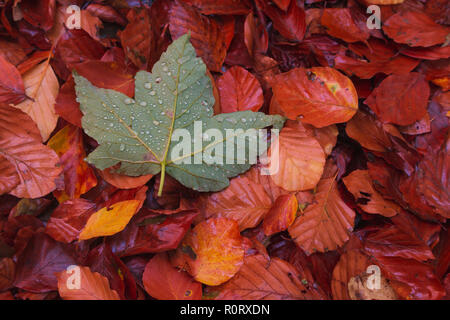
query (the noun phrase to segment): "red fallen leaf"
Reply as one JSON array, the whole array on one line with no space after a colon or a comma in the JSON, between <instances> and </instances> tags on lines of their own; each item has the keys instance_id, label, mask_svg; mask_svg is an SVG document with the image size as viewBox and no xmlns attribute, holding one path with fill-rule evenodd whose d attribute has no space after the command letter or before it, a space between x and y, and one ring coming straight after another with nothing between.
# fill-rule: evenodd
<instances>
[{"instance_id":1,"label":"red fallen leaf","mask_svg":"<svg viewBox=\"0 0 450 320\"><path fill-rule=\"evenodd\" d=\"M108 244L102 243L102 244L91 250L86 260L86 265L88 265L93 272L98 272L107 278L111 286L111 289L117 292L121 299L136 299L137 295L137 291L136 283L131 273L126 265L112 252L110 247Z\"/></svg>"},{"instance_id":2,"label":"red fallen leaf","mask_svg":"<svg viewBox=\"0 0 450 320\"><path fill-rule=\"evenodd\" d=\"M48 141L47 145L54 150L60 158L60 162L63 168L65 187L64 191L55 190L54 194L60 203L64 202L65 200L78 198L97 184L97 180L93 170L88 165L84 160L86 156L84 147L82 131L78 128L72 125L68 125L59 131Z\"/></svg>"},{"instance_id":3,"label":"red fallen leaf","mask_svg":"<svg viewBox=\"0 0 450 320\"><path fill-rule=\"evenodd\" d=\"M256 5L261 8L264 13L272 20L275 29L284 37L290 40L298 41L302 41L304 37L306 28L305 12L302 8L298 6L296 0L291 0L289 6L286 11L281 10L273 5L269 4L269 1L265 0L257 0Z\"/></svg>"},{"instance_id":4,"label":"red fallen leaf","mask_svg":"<svg viewBox=\"0 0 450 320\"><path fill-rule=\"evenodd\" d=\"M17 68L21 75L23 75L30 70L43 61L48 59L52 52L48 51L36 51L26 60L17 66Z\"/></svg>"},{"instance_id":5,"label":"red fallen leaf","mask_svg":"<svg viewBox=\"0 0 450 320\"><path fill-rule=\"evenodd\" d=\"M180 0L183 2L193 6L199 9L202 14L208 15L212 15L216 14L221 15L236 15L247 14L250 10L247 6L245 0L224 0L220 1L212 0Z\"/></svg>"},{"instance_id":6,"label":"red fallen leaf","mask_svg":"<svg viewBox=\"0 0 450 320\"><path fill-rule=\"evenodd\" d=\"M269 236L274 234L285 230L294 222L298 208L298 203L297 198L293 195L283 195L278 197L274 204L264 219L262 227L264 231L265 235Z\"/></svg>"},{"instance_id":7,"label":"red fallen leaf","mask_svg":"<svg viewBox=\"0 0 450 320\"><path fill-rule=\"evenodd\" d=\"M69 250L69 248L42 233L33 236L26 247L22 252L18 259L16 267L16 276L14 286L35 293L40 293L57 290L57 280L56 273L65 270L68 266L77 264Z\"/></svg>"},{"instance_id":8,"label":"red fallen leaf","mask_svg":"<svg viewBox=\"0 0 450 320\"><path fill-rule=\"evenodd\" d=\"M6 257L0 260L0 291L5 291L11 288L13 284L15 275L15 264L13 260L10 258Z\"/></svg>"},{"instance_id":9,"label":"red fallen leaf","mask_svg":"<svg viewBox=\"0 0 450 320\"><path fill-rule=\"evenodd\" d=\"M170 25L169 27L171 35L174 40L186 33L190 32L191 36L190 40L197 53L204 61L209 70L219 72L225 59L226 51L225 38L218 23L217 23L212 19L202 15L194 9L177 0L170 10Z\"/></svg>"},{"instance_id":10,"label":"red fallen leaf","mask_svg":"<svg viewBox=\"0 0 450 320\"><path fill-rule=\"evenodd\" d=\"M105 181L117 188L122 189L132 189L140 187L146 184L154 175L145 175L137 177L134 177L122 175L112 172L112 168L108 168L99 172L99 173Z\"/></svg>"},{"instance_id":11,"label":"red fallen leaf","mask_svg":"<svg viewBox=\"0 0 450 320\"><path fill-rule=\"evenodd\" d=\"M190 227L194 218L198 215L198 210L187 210L168 216L154 214L149 216L144 209L140 213L135 216L123 231L107 239L107 243L111 246L113 252L120 257L131 256L146 253L156 253L176 249Z\"/></svg>"},{"instance_id":12,"label":"red fallen leaf","mask_svg":"<svg viewBox=\"0 0 450 320\"><path fill-rule=\"evenodd\" d=\"M450 32L450 28L436 23L425 13L416 11L401 11L389 17L389 20L385 21L382 28L383 28L384 33L398 43L404 43L412 47L422 46L423 47L429 47L435 45L444 43L447 37Z\"/></svg>"},{"instance_id":13,"label":"red fallen leaf","mask_svg":"<svg viewBox=\"0 0 450 320\"><path fill-rule=\"evenodd\" d=\"M171 265L166 253L161 253L154 256L147 264L142 278L145 289L149 295L159 300L201 300L202 296L202 285L196 281L184 271L179 270Z\"/></svg>"},{"instance_id":14,"label":"red fallen leaf","mask_svg":"<svg viewBox=\"0 0 450 320\"><path fill-rule=\"evenodd\" d=\"M315 194L315 203L311 204L304 210L303 214L298 217L289 229L289 233L294 240L308 255L314 251L325 252L329 250L333 250L342 245L349 239L349 232L353 230L355 214L353 210L345 204L345 202L341 199L335 178L326 178L321 180L317 186L317 191Z\"/></svg>"},{"instance_id":15,"label":"red fallen leaf","mask_svg":"<svg viewBox=\"0 0 450 320\"><path fill-rule=\"evenodd\" d=\"M70 282L73 286L76 284L71 283L71 278L72 273L65 271L58 273L58 292L62 299L67 300L120 300L119 296L115 290L111 290L107 279L103 276L96 272L92 272L88 267L76 267L79 273L80 279L80 288L67 287Z\"/></svg>"},{"instance_id":16,"label":"red fallen leaf","mask_svg":"<svg viewBox=\"0 0 450 320\"><path fill-rule=\"evenodd\" d=\"M344 55L340 53L336 57L334 61L336 68L341 70L350 75L355 75L363 79L369 79L373 77L378 73L391 74L398 74L400 75L407 74L413 70L421 61L400 55L385 61L365 62L367 61L359 60Z\"/></svg>"},{"instance_id":17,"label":"red fallen leaf","mask_svg":"<svg viewBox=\"0 0 450 320\"><path fill-rule=\"evenodd\" d=\"M296 270L297 269L287 262L278 258L272 258L269 263L263 255L254 255L245 258L244 264L236 276L220 288L217 300L228 300L232 299L245 300L312 300L323 299L324 295L321 290L308 285L304 280L304 275Z\"/></svg>"},{"instance_id":18,"label":"red fallen leaf","mask_svg":"<svg viewBox=\"0 0 450 320\"><path fill-rule=\"evenodd\" d=\"M363 27L357 24L352 16L351 10L348 8L327 8L323 10L321 20L321 24L327 28L327 33L334 37L341 39L347 42L352 42L363 41L367 40L370 36L369 31L365 25Z\"/></svg>"},{"instance_id":19,"label":"red fallen leaf","mask_svg":"<svg viewBox=\"0 0 450 320\"><path fill-rule=\"evenodd\" d=\"M323 127L332 124L348 121L356 112L358 108L358 100L356 90L350 79L333 69L329 68L316 67L309 69L297 68L275 77L275 83L273 87L274 97L287 117L294 120L299 117L303 122L312 124L317 127Z\"/></svg>"},{"instance_id":20,"label":"red fallen leaf","mask_svg":"<svg viewBox=\"0 0 450 320\"><path fill-rule=\"evenodd\" d=\"M422 118L425 114L430 90L428 85L423 75L413 72L406 75L392 75L383 80L380 84L365 101L365 102L377 115L382 121L402 125L409 125Z\"/></svg>"},{"instance_id":21,"label":"red fallen leaf","mask_svg":"<svg viewBox=\"0 0 450 320\"><path fill-rule=\"evenodd\" d=\"M423 241L404 232L395 225L388 226L381 228L377 231L368 235L365 239L364 246L364 250L372 256L378 257L380 256L393 257L399 257L407 259L413 259L419 261L425 261L435 258L429 246L424 243Z\"/></svg>"},{"instance_id":22,"label":"red fallen leaf","mask_svg":"<svg viewBox=\"0 0 450 320\"><path fill-rule=\"evenodd\" d=\"M238 225L234 220L226 218L210 218L199 223L184 240L180 250L187 264L187 271L198 281L205 284L213 286L222 284L233 277L239 270L243 263L244 256L243 239L240 235ZM183 253L188 251L189 254Z\"/></svg>"},{"instance_id":23,"label":"red fallen leaf","mask_svg":"<svg viewBox=\"0 0 450 320\"><path fill-rule=\"evenodd\" d=\"M0 194L4 194L7 193L16 187L19 183L20 182L19 177L13 164L7 160L4 156L0 156Z\"/></svg>"},{"instance_id":24,"label":"red fallen leaf","mask_svg":"<svg viewBox=\"0 0 450 320\"><path fill-rule=\"evenodd\" d=\"M140 69L146 70L148 66L151 53L154 49L155 43L148 10L144 8L139 10L130 10L127 16L129 22L126 28L122 31L119 34L124 50L128 58Z\"/></svg>"},{"instance_id":25,"label":"red fallen leaf","mask_svg":"<svg viewBox=\"0 0 450 320\"><path fill-rule=\"evenodd\" d=\"M76 199L72 200L69 200L62 203L54 210L47 224L45 232L54 239L61 242L69 243L77 239L80 233L90 216L95 212L96 206L93 202L83 199Z\"/></svg>"},{"instance_id":26,"label":"red fallen leaf","mask_svg":"<svg viewBox=\"0 0 450 320\"><path fill-rule=\"evenodd\" d=\"M32 198L38 198L43 196L54 190L57 187L55 182L61 172L61 168L57 167L59 159L54 151L40 142L41 138L36 138L36 128L31 119L19 110L15 108L7 106L3 106L0 110L0 156L6 159L14 166L19 178L19 184L9 192L17 197ZM20 118L25 122L16 122ZM28 131L32 135L27 135Z\"/></svg>"},{"instance_id":27,"label":"red fallen leaf","mask_svg":"<svg viewBox=\"0 0 450 320\"><path fill-rule=\"evenodd\" d=\"M250 180L247 177L241 176L235 178L230 181L230 185L222 191L214 193L203 197L201 209L206 218L213 217L221 217L233 219L237 222L241 231L250 228L256 227L262 220L269 211L272 205L272 201L262 186L257 183Z\"/></svg>"},{"instance_id":28,"label":"red fallen leaf","mask_svg":"<svg viewBox=\"0 0 450 320\"><path fill-rule=\"evenodd\" d=\"M79 103L76 101L75 84L73 77L71 75L61 88L56 99L55 104L55 112L65 120L70 123L80 128L82 127L81 120L83 115L79 107Z\"/></svg>"},{"instance_id":29,"label":"red fallen leaf","mask_svg":"<svg viewBox=\"0 0 450 320\"><path fill-rule=\"evenodd\" d=\"M450 218L450 178L449 180L450 172L448 150L450 146L450 141L447 137L447 140L440 149L435 151L429 150L425 156L416 167L415 173L402 182L399 189L403 192L405 200L413 207L422 206L427 205L433 213L437 213L446 218Z\"/></svg>"},{"instance_id":30,"label":"red fallen leaf","mask_svg":"<svg viewBox=\"0 0 450 320\"><path fill-rule=\"evenodd\" d=\"M85 9L93 15L98 17L102 20L107 22L116 23L124 27L127 23L126 19L123 18L113 7L106 5L92 3Z\"/></svg>"},{"instance_id":31,"label":"red fallen leaf","mask_svg":"<svg viewBox=\"0 0 450 320\"><path fill-rule=\"evenodd\" d=\"M5 40L6 39L0 39L0 55L4 58L10 63L16 66L22 62L26 60L26 54L24 50L18 43Z\"/></svg>"},{"instance_id":32,"label":"red fallen leaf","mask_svg":"<svg viewBox=\"0 0 450 320\"><path fill-rule=\"evenodd\" d=\"M244 41L249 52L250 56L254 56L255 53L261 54L265 54L268 49L268 35L267 31L261 23L260 20L256 19L253 13L251 13L245 18L244 29L244 37L245 35Z\"/></svg>"},{"instance_id":33,"label":"red fallen leaf","mask_svg":"<svg viewBox=\"0 0 450 320\"><path fill-rule=\"evenodd\" d=\"M275 184L288 191L302 191L314 188L319 181L322 175L325 162L325 155L323 150L316 138L307 135L302 128L292 128L286 127L280 131L279 138L272 142L269 152L269 156L278 149L278 155L272 159L270 165L275 168L273 172L270 172L270 168L266 168L270 173L270 177Z\"/></svg>"},{"instance_id":34,"label":"red fallen leaf","mask_svg":"<svg viewBox=\"0 0 450 320\"><path fill-rule=\"evenodd\" d=\"M395 215L400 211L400 207L392 201L385 200L374 188L367 170L356 170L342 179L347 188L353 195L359 207L361 207L365 212L375 214L380 214L387 217L391 217Z\"/></svg>"},{"instance_id":35,"label":"red fallen leaf","mask_svg":"<svg viewBox=\"0 0 450 320\"><path fill-rule=\"evenodd\" d=\"M54 0L48 0L36 2L32 0L23 0L19 2L19 6L23 14L24 19L34 26L44 29L46 32L52 28L54 22L56 1Z\"/></svg>"},{"instance_id":36,"label":"red fallen leaf","mask_svg":"<svg viewBox=\"0 0 450 320\"><path fill-rule=\"evenodd\" d=\"M105 49L99 42L95 40L85 31L81 29L74 29L70 30L66 30L61 36L55 48L55 59L61 60L67 68L71 69L75 65L79 63L91 60L98 60L104 55Z\"/></svg>"},{"instance_id":37,"label":"red fallen leaf","mask_svg":"<svg viewBox=\"0 0 450 320\"><path fill-rule=\"evenodd\" d=\"M434 46L432 47L425 48L419 47L415 47L413 48L407 47L401 50L401 53L407 56L419 59L432 60L445 59L450 57L450 46L444 46L446 47L438 46Z\"/></svg>"},{"instance_id":38,"label":"red fallen leaf","mask_svg":"<svg viewBox=\"0 0 450 320\"><path fill-rule=\"evenodd\" d=\"M134 96L134 76L121 69L121 65L115 62L109 62L92 60L78 64L73 67L78 73L89 80L96 86L102 88L115 90L123 93L131 97Z\"/></svg>"},{"instance_id":39,"label":"red fallen leaf","mask_svg":"<svg viewBox=\"0 0 450 320\"><path fill-rule=\"evenodd\" d=\"M3 75L0 80L0 103L11 104L17 104L23 101L26 97L24 84L21 76L16 67L7 61L4 57L0 55L0 73Z\"/></svg>"},{"instance_id":40,"label":"red fallen leaf","mask_svg":"<svg viewBox=\"0 0 450 320\"><path fill-rule=\"evenodd\" d=\"M44 198L40 198L36 199L22 199L18 202L14 208L12 208L9 214L9 218L15 217L27 214L27 215L38 216L50 207L52 201Z\"/></svg>"},{"instance_id":41,"label":"red fallen leaf","mask_svg":"<svg viewBox=\"0 0 450 320\"><path fill-rule=\"evenodd\" d=\"M264 102L263 92L257 79L249 72L243 68L238 66L235 66L227 70L217 81L220 94L220 101L222 113L226 113L249 110L256 112L261 108Z\"/></svg>"}]
</instances>

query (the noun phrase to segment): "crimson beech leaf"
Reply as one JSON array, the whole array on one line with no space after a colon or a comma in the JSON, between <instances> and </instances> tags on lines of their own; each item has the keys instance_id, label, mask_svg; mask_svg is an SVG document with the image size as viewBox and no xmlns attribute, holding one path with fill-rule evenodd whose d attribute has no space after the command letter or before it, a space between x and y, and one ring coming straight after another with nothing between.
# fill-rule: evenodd
<instances>
[{"instance_id":1,"label":"crimson beech leaf","mask_svg":"<svg viewBox=\"0 0 450 320\"><path fill-rule=\"evenodd\" d=\"M102 170L120 163L120 168L114 172L130 176L137 176L161 173L161 180L158 194L161 195L166 172L187 187L200 191L218 191L230 185L228 179L248 170L250 166L250 146L255 147L249 136L250 143L239 144L237 140L246 139L247 129L260 129L268 127L281 128L285 120L279 115L269 116L262 113L247 111L222 114L213 117L214 100L211 81L206 72L206 67L200 58L196 57L194 48L189 41L190 36L186 34L174 41L163 54L150 73L143 71L137 73L135 79L135 95L134 100L115 90L97 88L86 79L74 73L77 97L83 114L82 125L85 132L99 142L99 147L88 156L87 161ZM237 152L239 159L229 161L226 150L232 144ZM260 147L259 154L266 152L267 144L264 149ZM172 140L181 139L180 143L172 143ZM239 156L241 149L245 147L243 155Z\"/></svg>"}]
</instances>

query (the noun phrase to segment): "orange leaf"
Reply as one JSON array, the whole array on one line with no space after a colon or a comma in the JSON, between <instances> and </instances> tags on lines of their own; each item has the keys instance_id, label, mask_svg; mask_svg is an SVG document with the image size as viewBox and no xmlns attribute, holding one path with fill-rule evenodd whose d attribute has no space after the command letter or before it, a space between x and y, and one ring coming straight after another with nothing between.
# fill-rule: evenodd
<instances>
[{"instance_id":1,"label":"orange leaf","mask_svg":"<svg viewBox=\"0 0 450 320\"><path fill-rule=\"evenodd\" d=\"M309 205L301 216L297 218L293 225L289 229L289 233L294 240L308 255L314 251L325 252L329 250L335 250L338 246L342 246L349 238L349 232L353 230L355 214L353 210L347 206L340 197L335 178L327 178L321 180L317 187L317 192L315 195L315 203Z\"/></svg>"},{"instance_id":2,"label":"orange leaf","mask_svg":"<svg viewBox=\"0 0 450 320\"><path fill-rule=\"evenodd\" d=\"M147 264L144 271L142 280L147 293L153 297L160 300L200 300L202 297L202 285L196 281L184 271L179 270L171 265L165 252L154 256Z\"/></svg>"},{"instance_id":3,"label":"orange leaf","mask_svg":"<svg viewBox=\"0 0 450 320\"><path fill-rule=\"evenodd\" d=\"M278 198L265 218L262 226L264 231L265 235L269 236L274 234L285 230L294 222L298 208L298 202L296 196L291 194L292 195L283 195Z\"/></svg>"},{"instance_id":4,"label":"orange leaf","mask_svg":"<svg viewBox=\"0 0 450 320\"><path fill-rule=\"evenodd\" d=\"M128 200L115 203L109 207L103 208L92 215L87 222L86 225L79 236L79 240L85 240L96 237L113 235L123 230L131 219L140 208L143 202L139 200Z\"/></svg>"},{"instance_id":5,"label":"orange leaf","mask_svg":"<svg viewBox=\"0 0 450 320\"><path fill-rule=\"evenodd\" d=\"M60 296L65 300L120 300L118 293L110 288L109 282L107 278L96 272L92 272L88 267L83 266L77 267L71 271L63 271L58 274L58 291ZM67 284L75 285L78 283L71 283L71 278L78 275L80 276L79 288L73 288ZM79 274L77 274L76 270L79 270Z\"/></svg>"},{"instance_id":6,"label":"orange leaf","mask_svg":"<svg viewBox=\"0 0 450 320\"><path fill-rule=\"evenodd\" d=\"M231 180L229 187L222 191L210 194L203 199L204 206L202 210L206 217L221 217L233 219L238 223L240 230L256 227L260 223L263 218L269 211L272 205L272 201L261 185L250 180L244 176L240 176Z\"/></svg>"},{"instance_id":7,"label":"orange leaf","mask_svg":"<svg viewBox=\"0 0 450 320\"><path fill-rule=\"evenodd\" d=\"M186 255L189 271L196 280L202 283L213 286L219 285L225 282L234 276L239 270L243 263L244 256L243 239L240 235L238 225L234 220L225 218L211 218L196 225L183 244L181 248L191 248L190 252L194 254L195 259Z\"/></svg>"},{"instance_id":8,"label":"orange leaf","mask_svg":"<svg viewBox=\"0 0 450 320\"><path fill-rule=\"evenodd\" d=\"M279 152L278 156L272 157L274 162L278 161L278 170L274 172L270 176L274 183L279 186L288 191L301 191L314 188L319 181L322 174L325 163L325 155L323 150L318 141L313 137L308 137L307 134L299 129L287 128L283 128L279 135L279 139L275 140L271 146L269 151L271 155L276 150L278 145ZM277 167L273 162L271 165Z\"/></svg>"},{"instance_id":9,"label":"orange leaf","mask_svg":"<svg viewBox=\"0 0 450 320\"><path fill-rule=\"evenodd\" d=\"M263 92L259 82L252 74L243 68L238 66L235 66L227 70L227 72L219 78L217 83L219 88L222 113L226 113L249 110L256 112L261 108L264 102Z\"/></svg>"},{"instance_id":10,"label":"orange leaf","mask_svg":"<svg viewBox=\"0 0 450 320\"><path fill-rule=\"evenodd\" d=\"M378 214L382 215L386 217L391 217L397 214L400 209L398 205L391 201L385 200L374 188L372 184L371 179L367 170L356 170L342 179L347 188L354 196L357 204L367 213Z\"/></svg>"},{"instance_id":11,"label":"orange leaf","mask_svg":"<svg viewBox=\"0 0 450 320\"><path fill-rule=\"evenodd\" d=\"M303 122L311 124L317 127L323 127L331 124L345 122L352 118L358 108L358 99L356 90L351 80L334 69L327 67L316 67L311 69L297 68L275 77L273 89L274 97L277 101L281 109L289 119L294 119L300 118Z\"/></svg>"},{"instance_id":12,"label":"orange leaf","mask_svg":"<svg viewBox=\"0 0 450 320\"><path fill-rule=\"evenodd\" d=\"M60 158L63 169L65 185L64 191L54 191L54 195L58 200L61 203L68 199L73 199L78 198L92 188L97 185L97 179L92 168L83 160L86 156L84 148L82 130L72 125L68 125L59 131L48 141L47 145L55 151Z\"/></svg>"},{"instance_id":13,"label":"orange leaf","mask_svg":"<svg viewBox=\"0 0 450 320\"><path fill-rule=\"evenodd\" d=\"M59 88L58 80L50 64L48 59L25 73L23 76L24 83L27 96L31 98L26 100L19 104L15 105L15 107L20 109L31 117L36 123L40 131L42 137L42 141L46 141L56 126L58 118L54 108L56 98L58 94Z\"/></svg>"},{"instance_id":14,"label":"orange leaf","mask_svg":"<svg viewBox=\"0 0 450 320\"><path fill-rule=\"evenodd\" d=\"M262 255L254 255L245 258L245 263L237 275L220 289L220 294L216 299L262 300L291 300L295 299L304 300L322 299L323 296L320 290L306 284L301 280L305 278L292 264L278 258L273 258L269 261Z\"/></svg>"},{"instance_id":15,"label":"orange leaf","mask_svg":"<svg viewBox=\"0 0 450 320\"><path fill-rule=\"evenodd\" d=\"M333 298L335 300L350 300L350 297L348 289L348 284L350 279L366 271L368 266L371 265L369 258L358 249L352 249L354 250L349 250L342 254L339 261L336 265L333 271L332 276L331 286Z\"/></svg>"}]
</instances>

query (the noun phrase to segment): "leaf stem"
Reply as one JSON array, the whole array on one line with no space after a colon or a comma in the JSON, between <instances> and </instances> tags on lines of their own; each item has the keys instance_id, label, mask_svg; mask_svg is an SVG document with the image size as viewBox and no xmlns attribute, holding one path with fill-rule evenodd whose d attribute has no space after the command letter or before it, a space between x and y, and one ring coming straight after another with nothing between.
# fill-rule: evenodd
<instances>
[{"instance_id":1,"label":"leaf stem","mask_svg":"<svg viewBox=\"0 0 450 320\"><path fill-rule=\"evenodd\" d=\"M158 197L161 197L162 195L163 188L165 179L165 162L164 160L161 164L161 175L159 187L158 193Z\"/></svg>"}]
</instances>

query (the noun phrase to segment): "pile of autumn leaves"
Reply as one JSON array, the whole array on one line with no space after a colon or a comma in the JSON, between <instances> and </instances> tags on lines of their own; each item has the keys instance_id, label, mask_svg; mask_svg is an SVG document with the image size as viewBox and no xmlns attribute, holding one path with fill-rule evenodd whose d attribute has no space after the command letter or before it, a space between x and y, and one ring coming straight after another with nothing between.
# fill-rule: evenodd
<instances>
[{"instance_id":1,"label":"pile of autumn leaves","mask_svg":"<svg viewBox=\"0 0 450 320\"><path fill-rule=\"evenodd\" d=\"M450 241L446 221L450 212L448 171L449 47L441 46L450 32L433 6L407 0L404 4L382 6L383 30L368 30L365 26L364 6L354 2L325 10L320 3L305 10L294 0L263 1L211 1L203 0L155 1L149 9L116 7L93 3L82 10L82 30L68 30L62 24L68 16L62 3L48 0L37 9L30 1L22 0L18 5L9 2L2 10L0 49L0 195L0 299L57 299L134 299L149 296L159 299L336 299L364 298L442 299L449 290ZM283 115L289 119L279 135L279 170L272 176L263 176L258 165L230 181L230 186L220 192L204 194L192 192L167 176L162 198L156 198L159 176L128 177L90 167L83 158L98 145L81 130L81 113L76 99L72 69L99 87L113 89L133 97L135 72L140 69L149 70L172 40L190 31L192 44L209 69L214 88L216 113L250 110ZM363 281L369 265L378 265L382 272L382 290L368 290ZM66 267L81 264L81 290L68 289ZM117 36L99 34L106 22L117 26Z\"/></svg>"}]
</instances>

